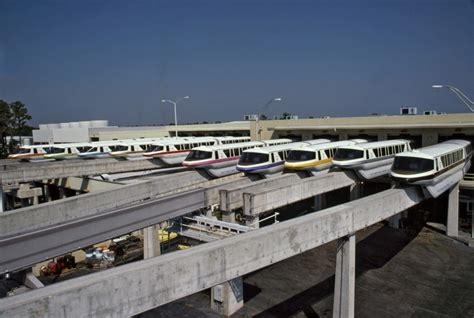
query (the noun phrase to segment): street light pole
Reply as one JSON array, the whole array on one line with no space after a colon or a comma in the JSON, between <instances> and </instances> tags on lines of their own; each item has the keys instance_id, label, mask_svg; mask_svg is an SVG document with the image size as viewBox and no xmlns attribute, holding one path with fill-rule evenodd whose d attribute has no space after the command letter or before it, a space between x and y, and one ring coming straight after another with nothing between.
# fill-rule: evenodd
<instances>
[{"instance_id":1,"label":"street light pole","mask_svg":"<svg viewBox=\"0 0 474 318\"><path fill-rule=\"evenodd\" d=\"M268 101L262 108L260 113L258 115L257 113L256 126L256 134L257 140L261 140L261 136L259 128L259 121L260 117L267 108L268 110L268 108L273 101L282 101L282 98L278 97L279 98L273 98Z\"/></svg>"},{"instance_id":2,"label":"street light pole","mask_svg":"<svg viewBox=\"0 0 474 318\"><path fill-rule=\"evenodd\" d=\"M177 119L177 103L182 100L184 99L188 99L191 97L187 96L183 96L185 97L178 98L176 101L170 100L161 100L162 103L168 102L172 104L173 104L174 108L174 112L175 126L175 137L178 137Z\"/></svg>"},{"instance_id":3,"label":"street light pole","mask_svg":"<svg viewBox=\"0 0 474 318\"><path fill-rule=\"evenodd\" d=\"M474 102L467 97L462 91L455 87L448 85L432 85L432 88L438 89L441 88L447 88L457 95L460 100L468 107L471 112L474 112Z\"/></svg>"}]
</instances>

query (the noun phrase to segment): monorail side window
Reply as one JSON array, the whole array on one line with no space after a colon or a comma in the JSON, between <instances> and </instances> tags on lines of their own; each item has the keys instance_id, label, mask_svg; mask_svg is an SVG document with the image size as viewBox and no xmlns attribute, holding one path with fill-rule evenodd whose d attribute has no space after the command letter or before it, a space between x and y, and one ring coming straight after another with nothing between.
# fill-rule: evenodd
<instances>
[{"instance_id":1,"label":"monorail side window","mask_svg":"<svg viewBox=\"0 0 474 318\"><path fill-rule=\"evenodd\" d=\"M364 156L364 152L363 150L351 149L339 148L336 152L335 156L334 157L335 160L349 160L363 158Z\"/></svg>"}]
</instances>

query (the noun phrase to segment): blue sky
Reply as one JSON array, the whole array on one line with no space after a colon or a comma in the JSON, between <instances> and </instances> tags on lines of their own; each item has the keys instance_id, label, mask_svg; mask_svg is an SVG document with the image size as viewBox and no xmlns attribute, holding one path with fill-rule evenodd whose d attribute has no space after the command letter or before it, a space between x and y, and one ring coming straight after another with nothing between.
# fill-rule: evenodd
<instances>
[{"instance_id":1,"label":"blue sky","mask_svg":"<svg viewBox=\"0 0 474 318\"><path fill-rule=\"evenodd\" d=\"M35 124L52 122L106 119L117 125L165 124L173 121L172 105L159 103L161 99L188 95L192 97L178 106L179 122L240 120L244 114L256 113L270 97L283 97L283 102L272 104L266 115L272 116L287 111L301 116L356 116L374 113L397 114L401 105L417 106L419 110L434 109L447 112L466 112L465 106L448 90L434 91L430 85L437 83L452 84L474 99L474 0L301 1L260 0L250 1L134 1L0 0L0 98L9 101L20 100L27 104Z\"/></svg>"}]
</instances>

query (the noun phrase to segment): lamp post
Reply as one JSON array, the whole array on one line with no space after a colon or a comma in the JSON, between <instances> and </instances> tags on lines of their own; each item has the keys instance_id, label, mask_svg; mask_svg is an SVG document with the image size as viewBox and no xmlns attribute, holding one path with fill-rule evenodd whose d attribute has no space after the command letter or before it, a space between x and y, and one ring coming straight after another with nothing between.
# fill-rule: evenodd
<instances>
[{"instance_id":1,"label":"lamp post","mask_svg":"<svg viewBox=\"0 0 474 318\"><path fill-rule=\"evenodd\" d=\"M432 85L432 88L436 89L443 88L447 88L457 95L462 102L468 107L471 112L474 112L474 102L467 97L462 91L455 87L448 85Z\"/></svg>"},{"instance_id":2,"label":"lamp post","mask_svg":"<svg viewBox=\"0 0 474 318\"><path fill-rule=\"evenodd\" d=\"M166 99L160 101L163 103L168 102L172 104L173 104L174 108L175 127L175 137L178 137L177 119L177 112L176 107L178 102L184 99L188 99L191 97L187 96L185 96L183 97L179 98L175 101Z\"/></svg>"},{"instance_id":3,"label":"lamp post","mask_svg":"<svg viewBox=\"0 0 474 318\"><path fill-rule=\"evenodd\" d=\"M258 115L257 113L256 126L256 134L257 140L261 140L261 136L259 128L259 121L260 117L267 108L268 110L268 108L273 101L282 101L282 98L278 97L277 98L273 98L268 101L262 108L261 112Z\"/></svg>"}]
</instances>

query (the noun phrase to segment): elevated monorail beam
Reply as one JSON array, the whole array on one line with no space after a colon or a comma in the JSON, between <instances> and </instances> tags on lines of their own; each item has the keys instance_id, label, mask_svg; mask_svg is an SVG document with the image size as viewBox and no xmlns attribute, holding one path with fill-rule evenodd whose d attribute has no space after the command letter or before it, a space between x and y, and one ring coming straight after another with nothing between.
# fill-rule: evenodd
<instances>
[{"instance_id":1,"label":"elevated monorail beam","mask_svg":"<svg viewBox=\"0 0 474 318\"><path fill-rule=\"evenodd\" d=\"M221 188L235 182L241 183L250 181L247 177L238 178L232 177L212 180L204 184L199 188L178 193L143 202L135 205L116 208L85 215L69 217L62 222L55 222L42 227L37 227L33 230L22 230L18 232L0 236L0 273L20 269L41 261L109 239L173 218L207 207L218 202L218 193ZM21 214L27 217L29 214Z\"/></svg>"},{"instance_id":2,"label":"elevated monorail beam","mask_svg":"<svg viewBox=\"0 0 474 318\"><path fill-rule=\"evenodd\" d=\"M294 183L299 181L303 178L307 177L308 175L304 173L289 173L254 182L250 185L243 186L239 185L235 185L227 188L220 191L220 209L223 211L231 211L243 207L243 192L253 192L271 187L278 186L286 186Z\"/></svg>"},{"instance_id":3,"label":"elevated monorail beam","mask_svg":"<svg viewBox=\"0 0 474 318\"><path fill-rule=\"evenodd\" d=\"M8 211L0 214L0 237L28 231L33 231L50 225L59 224L80 218L89 217L101 211L139 202L143 200L156 197L158 195L180 190L189 186L202 183L209 179L195 171L188 171L171 175L163 175L151 180L122 186L118 188L94 193L90 193L19 209Z\"/></svg>"},{"instance_id":4,"label":"elevated monorail beam","mask_svg":"<svg viewBox=\"0 0 474 318\"><path fill-rule=\"evenodd\" d=\"M264 189L254 192L248 192L245 190L243 194L243 210L245 215L254 216L259 214L274 209L296 202L315 196L355 184L357 179L351 171L338 171L319 176L315 176L300 180L292 184L284 186L280 185L276 187Z\"/></svg>"},{"instance_id":5,"label":"elevated monorail beam","mask_svg":"<svg viewBox=\"0 0 474 318\"><path fill-rule=\"evenodd\" d=\"M403 189L392 189L341 205L226 239L197 246L187 250L175 252L77 278L8 298L0 299L0 315L5 317L36 316L63 317L66 313L71 316L131 316L241 276L334 240L354 233L368 226L406 210L423 200L423 196L415 186Z\"/></svg>"},{"instance_id":6,"label":"elevated monorail beam","mask_svg":"<svg viewBox=\"0 0 474 318\"><path fill-rule=\"evenodd\" d=\"M74 220L61 224L51 226L35 231L28 232L24 234L0 238L0 273L16 270L65 253L103 241L183 215L202 208L205 203L204 190L198 189L175 195L146 202L129 207L116 209L84 218Z\"/></svg>"},{"instance_id":7,"label":"elevated monorail beam","mask_svg":"<svg viewBox=\"0 0 474 318\"><path fill-rule=\"evenodd\" d=\"M4 189L15 187L20 183L48 179L62 178L72 176L85 176L109 173L115 173L155 169L164 167L164 164L158 160L121 160L113 158L108 159L86 160L79 160L61 161L38 163L22 163L14 165L3 165L0 176L2 185Z\"/></svg>"}]
</instances>

